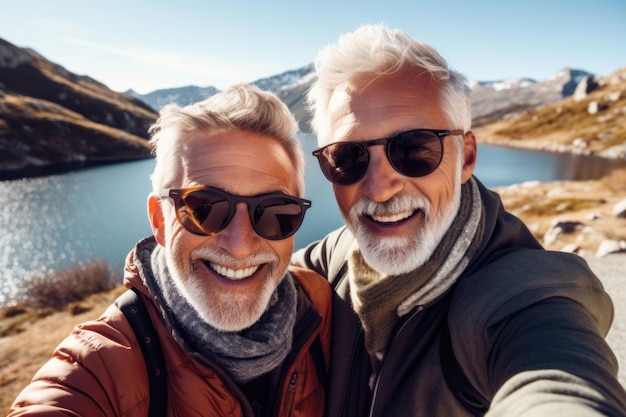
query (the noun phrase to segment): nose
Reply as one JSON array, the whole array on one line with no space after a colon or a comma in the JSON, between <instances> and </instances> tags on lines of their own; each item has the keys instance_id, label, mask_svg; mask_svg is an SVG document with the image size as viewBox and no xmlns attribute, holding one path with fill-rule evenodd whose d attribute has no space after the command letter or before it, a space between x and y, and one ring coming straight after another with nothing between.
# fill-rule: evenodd
<instances>
[{"instance_id":1,"label":"nose","mask_svg":"<svg viewBox=\"0 0 626 417\"><path fill-rule=\"evenodd\" d=\"M396 171L391 164L386 155L385 147L381 145L370 146L368 150L370 156L367 171L361 183L361 188L363 193L372 200L378 202L383 202L388 200L402 189L404 185L404 176Z\"/></svg>"},{"instance_id":2,"label":"nose","mask_svg":"<svg viewBox=\"0 0 626 417\"><path fill-rule=\"evenodd\" d=\"M217 244L232 256L237 259L242 259L247 257L258 249L262 238L256 232L252 226L248 210L248 206L242 202L237 204L235 214L226 228L219 232L217 236Z\"/></svg>"}]
</instances>

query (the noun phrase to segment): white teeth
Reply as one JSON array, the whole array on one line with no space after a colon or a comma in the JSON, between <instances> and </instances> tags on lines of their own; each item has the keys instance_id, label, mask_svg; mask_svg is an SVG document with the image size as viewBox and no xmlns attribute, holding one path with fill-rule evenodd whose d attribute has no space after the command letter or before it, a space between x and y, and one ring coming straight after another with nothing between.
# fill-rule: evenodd
<instances>
[{"instance_id":1,"label":"white teeth","mask_svg":"<svg viewBox=\"0 0 626 417\"><path fill-rule=\"evenodd\" d=\"M223 276L229 279L235 280L239 280L247 278L256 272L259 266L250 267L241 269L232 269L212 263L210 264L211 269Z\"/></svg>"},{"instance_id":2,"label":"white teeth","mask_svg":"<svg viewBox=\"0 0 626 417\"><path fill-rule=\"evenodd\" d=\"M374 221L381 223L391 223L399 221L410 217L414 213L411 211L406 211L401 213L393 214L378 215L374 214L370 216Z\"/></svg>"}]
</instances>

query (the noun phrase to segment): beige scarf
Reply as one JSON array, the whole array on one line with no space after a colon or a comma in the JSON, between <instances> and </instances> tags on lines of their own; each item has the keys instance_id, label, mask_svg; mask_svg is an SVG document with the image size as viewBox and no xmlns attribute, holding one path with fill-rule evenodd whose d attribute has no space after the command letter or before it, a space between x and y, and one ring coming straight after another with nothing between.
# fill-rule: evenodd
<instances>
[{"instance_id":1,"label":"beige scarf","mask_svg":"<svg viewBox=\"0 0 626 417\"><path fill-rule=\"evenodd\" d=\"M473 178L462 186L460 207L457 216L428 261L415 270L405 274L394 276L382 274L370 268L364 260L357 246L349 254L348 260L349 270L348 274L352 303L361 320L365 333L366 346L372 359L374 370L380 364L389 341L401 317L418 307L430 303L448 290L464 270L480 244L484 226L484 212L478 188Z\"/></svg>"}]
</instances>

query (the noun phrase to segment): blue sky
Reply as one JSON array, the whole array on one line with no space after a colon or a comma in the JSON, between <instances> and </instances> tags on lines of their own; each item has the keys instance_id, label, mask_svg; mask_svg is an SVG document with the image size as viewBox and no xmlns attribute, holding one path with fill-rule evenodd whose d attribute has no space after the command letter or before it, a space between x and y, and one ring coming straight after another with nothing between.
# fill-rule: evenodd
<instances>
[{"instance_id":1,"label":"blue sky","mask_svg":"<svg viewBox=\"0 0 626 417\"><path fill-rule=\"evenodd\" d=\"M538 0L512 1L412 0L351 1L331 0L296 1L190 0L165 1L151 0L110 0L97 2L88 0L0 0L0 37L18 46L32 48L48 59L75 73L92 77L116 91L131 89L144 94L157 89L192 85L224 88L233 83L251 81L301 67L312 62L319 48L335 41L339 35L366 23L380 23L403 29L436 47L453 67L465 73L470 79L484 81L508 78L527 77L543 80L565 67L580 68L604 76L626 65L626 0Z\"/></svg>"}]
</instances>

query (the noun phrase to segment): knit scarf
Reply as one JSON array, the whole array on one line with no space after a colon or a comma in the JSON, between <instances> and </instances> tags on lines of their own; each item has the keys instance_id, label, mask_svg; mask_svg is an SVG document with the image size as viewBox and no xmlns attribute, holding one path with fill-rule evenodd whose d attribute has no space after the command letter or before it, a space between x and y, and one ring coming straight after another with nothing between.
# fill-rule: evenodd
<instances>
[{"instance_id":1,"label":"knit scarf","mask_svg":"<svg viewBox=\"0 0 626 417\"><path fill-rule=\"evenodd\" d=\"M181 293L171 277L167 267L163 248L157 244L150 257L151 262L142 262L146 268L145 283L157 300L168 325L174 337L189 354L196 355L220 366L229 373L236 382L244 383L272 370L283 361L291 349L296 313L297 294L293 278L288 271L273 294L265 312L255 324L249 328L238 332L221 331L204 322L195 310Z\"/></svg>"},{"instance_id":2,"label":"knit scarf","mask_svg":"<svg viewBox=\"0 0 626 417\"><path fill-rule=\"evenodd\" d=\"M382 360L390 338L401 317L417 308L433 301L448 290L454 283L466 267L479 246L484 227L483 208L478 188L472 177L467 183L462 186L460 207L457 216L431 256L423 265L408 273L394 276L383 275L369 267L355 243L348 256L348 275L352 303L361 320L365 333L366 345L375 370Z\"/></svg>"}]
</instances>

